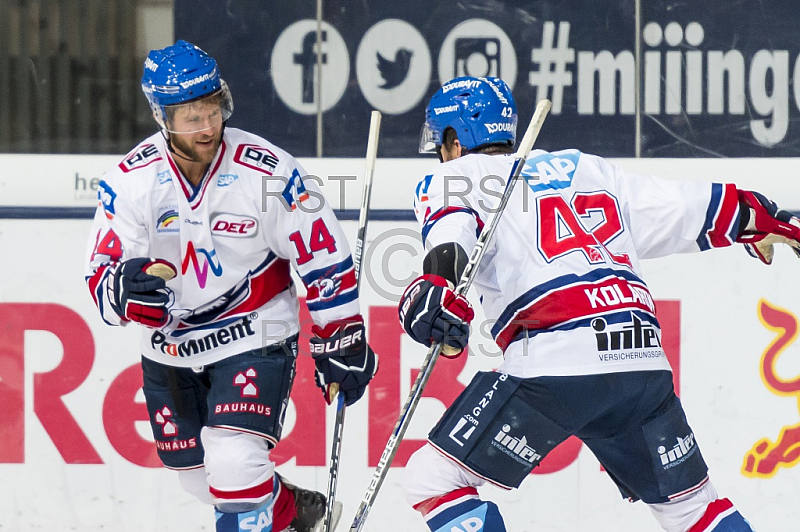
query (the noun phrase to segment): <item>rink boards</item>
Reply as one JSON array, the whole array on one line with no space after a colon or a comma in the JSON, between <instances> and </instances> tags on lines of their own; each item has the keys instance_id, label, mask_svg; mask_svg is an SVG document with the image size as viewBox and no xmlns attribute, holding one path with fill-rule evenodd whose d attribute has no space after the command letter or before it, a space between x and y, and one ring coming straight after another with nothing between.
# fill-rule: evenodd
<instances>
[{"instance_id":1,"label":"rink boards","mask_svg":"<svg viewBox=\"0 0 800 532\"><path fill-rule=\"evenodd\" d=\"M88 219L4 219L0 219L0 287L0 531L156 531L213 530L213 512L182 492L174 475L158 466L141 397L137 330L106 327L99 319L82 280L84 250L90 223ZM680 394L714 482L760 530L796 530L800 522L798 469L800 437L800 351L796 342L800 301L797 258L782 248L770 268L750 258L738 247L644 262L645 278L654 296ZM371 343L381 357L381 369L364 400L348 410L338 493L345 506L340 531L350 523L425 352L404 335L396 321L396 300L405 283L417 273L422 256L415 226L401 210L410 208L414 184L431 164L430 160L378 160L373 203L376 221L370 224L365 258L364 311ZM486 487L481 493L499 502L511 531L636 531L657 529L645 506L624 502L589 450L572 440L545 459L539 469L514 493ZM501 359L478 310L469 356L439 362L365 529L384 532L425 529L420 518L404 503L399 485L408 455L422 443L428 430L476 370L496 368ZM71 209L92 207L92 180L118 158L0 156L3 206L47 206ZM283 441L273 453L282 473L295 482L324 491L327 484L327 457L334 412L326 408L313 381L312 360L305 354L300 359ZM799 163L792 160L746 160L617 160L624 169L668 177L729 181L761 191L791 210L800 208ZM359 205L359 182L347 181L344 205L339 197L343 175L361 176L364 164L358 160L303 160L308 172L325 177L324 193L350 219ZM353 246L357 222L342 222Z\"/></svg>"}]
</instances>

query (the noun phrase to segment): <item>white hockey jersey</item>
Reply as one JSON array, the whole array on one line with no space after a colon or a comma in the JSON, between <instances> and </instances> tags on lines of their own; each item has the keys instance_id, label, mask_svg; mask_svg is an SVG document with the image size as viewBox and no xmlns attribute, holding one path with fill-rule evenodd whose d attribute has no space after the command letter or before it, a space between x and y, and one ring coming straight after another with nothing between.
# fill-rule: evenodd
<instances>
[{"instance_id":1,"label":"white hockey jersey","mask_svg":"<svg viewBox=\"0 0 800 532\"><path fill-rule=\"evenodd\" d=\"M109 271L117 262L136 257L155 257L173 263L179 275L166 283L174 297L168 322L161 330L143 328L141 347L144 356L165 364L184 367L205 365L237 353L276 343L299 331L298 301L289 270L291 263L307 288L307 306L318 326L359 313L353 262L341 226L315 183L291 155L260 137L232 128L226 128L220 149L199 186L194 188L181 174L160 132L139 143L117 166L105 174L99 186L99 203L88 245L86 280L104 321L112 325L125 324L111 308L108 292Z\"/></svg>"},{"instance_id":2,"label":"white hockey jersey","mask_svg":"<svg viewBox=\"0 0 800 532\"><path fill-rule=\"evenodd\" d=\"M639 260L732 245L738 232L739 209L736 186L698 182L679 182L648 176L627 174L602 158L571 150L550 153L535 149L529 157L480 266L473 285L480 296L492 335L505 354L501 370L519 377L592 374L670 368L662 347L653 299L641 275ZM470 253L485 222L500 199L514 159L512 155L471 154L443 164L417 184L415 210L427 249L454 240Z\"/></svg>"}]
</instances>

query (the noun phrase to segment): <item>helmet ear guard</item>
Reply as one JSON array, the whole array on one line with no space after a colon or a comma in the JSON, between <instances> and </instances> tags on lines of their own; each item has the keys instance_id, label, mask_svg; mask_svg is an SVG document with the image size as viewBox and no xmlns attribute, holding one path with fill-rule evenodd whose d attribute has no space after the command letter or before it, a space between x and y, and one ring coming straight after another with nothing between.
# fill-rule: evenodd
<instances>
[{"instance_id":1,"label":"helmet ear guard","mask_svg":"<svg viewBox=\"0 0 800 532\"><path fill-rule=\"evenodd\" d=\"M441 145L444 139L444 132L447 127L451 127L456 131L460 143L468 150L487 145L496 144L513 145L516 137L517 109L511 91L505 82L498 78L459 77L452 80L442 86L431 99L426 109L426 120L421 131L419 147L421 153L434 153L437 146Z\"/></svg>"}]
</instances>

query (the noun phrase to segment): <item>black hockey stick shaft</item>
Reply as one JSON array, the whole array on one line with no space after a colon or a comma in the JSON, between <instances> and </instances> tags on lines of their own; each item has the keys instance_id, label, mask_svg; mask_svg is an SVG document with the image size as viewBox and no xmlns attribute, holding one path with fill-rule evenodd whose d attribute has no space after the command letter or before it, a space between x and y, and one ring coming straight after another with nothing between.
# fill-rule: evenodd
<instances>
[{"instance_id":1,"label":"black hockey stick shaft","mask_svg":"<svg viewBox=\"0 0 800 532\"><path fill-rule=\"evenodd\" d=\"M359 223L353 259L356 282L356 290L359 291L360 287L362 262L364 249L366 245L366 235L373 177L379 137L380 126L382 114L374 110L371 114L366 156L366 167L359 216ZM329 463L328 488L326 501L325 532L332 532L331 528L337 484L346 407L343 394L338 394L336 414Z\"/></svg>"},{"instance_id":2,"label":"black hockey stick shaft","mask_svg":"<svg viewBox=\"0 0 800 532\"><path fill-rule=\"evenodd\" d=\"M442 349L441 344L433 343L429 349L396 424L382 454L364 497L361 502L349 532L360 532L363 527L400 444ZM497 206L491 214L488 221L481 232L471 253L469 261L454 292L459 295L465 295L472 283L485 252L485 248L495 231L498 223L513 191L514 186L521 172L551 106L551 102L545 99L539 102L529 125L519 145L506 188Z\"/></svg>"}]
</instances>

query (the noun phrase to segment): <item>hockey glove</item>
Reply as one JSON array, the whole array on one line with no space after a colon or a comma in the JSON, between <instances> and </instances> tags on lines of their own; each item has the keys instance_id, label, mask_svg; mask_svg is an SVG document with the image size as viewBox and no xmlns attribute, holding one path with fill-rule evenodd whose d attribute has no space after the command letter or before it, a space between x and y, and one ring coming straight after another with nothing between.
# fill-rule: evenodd
<instances>
[{"instance_id":1,"label":"hockey glove","mask_svg":"<svg viewBox=\"0 0 800 532\"><path fill-rule=\"evenodd\" d=\"M741 213L740 231L736 241L743 244L750 255L757 258L767 265L771 264L773 259L773 245L777 243L788 244L800 258L800 219L792 215L787 211L779 209L776 204L757 192L738 190L738 194Z\"/></svg>"},{"instance_id":2,"label":"hockey glove","mask_svg":"<svg viewBox=\"0 0 800 532\"><path fill-rule=\"evenodd\" d=\"M162 326L168 321L168 311L167 306L171 297L166 287L166 278L174 277L176 273L174 266L165 260L150 258L133 258L120 263L112 270L108 282L109 300L114 311L125 321L134 321L151 328L157 328Z\"/></svg>"},{"instance_id":3,"label":"hockey glove","mask_svg":"<svg viewBox=\"0 0 800 532\"><path fill-rule=\"evenodd\" d=\"M434 342L442 344L444 356L455 357L461 354L468 343L469 335L469 325L474 316L474 311L465 296L456 296L446 279L437 275L427 274L418 278L409 285L401 298L398 310L401 324L412 339L429 347Z\"/></svg>"},{"instance_id":4,"label":"hockey glove","mask_svg":"<svg viewBox=\"0 0 800 532\"><path fill-rule=\"evenodd\" d=\"M316 365L315 381L323 392L326 403L331 404L336 394L331 385L337 382L339 393L343 394L346 406L350 406L361 398L365 391L367 385L377 372L378 366L378 357L366 342L363 318L360 315L332 322L322 328L316 325L311 328L315 336L310 339L310 349Z\"/></svg>"}]
</instances>

